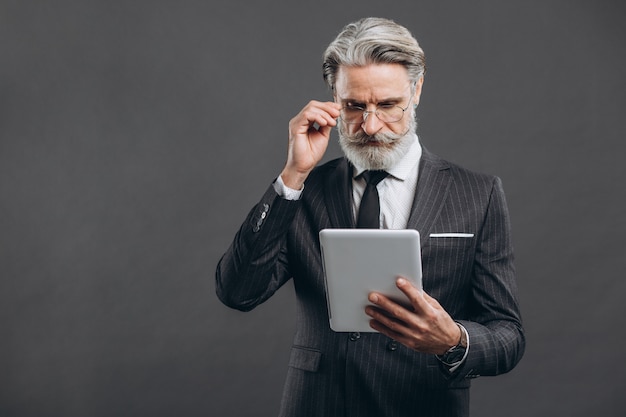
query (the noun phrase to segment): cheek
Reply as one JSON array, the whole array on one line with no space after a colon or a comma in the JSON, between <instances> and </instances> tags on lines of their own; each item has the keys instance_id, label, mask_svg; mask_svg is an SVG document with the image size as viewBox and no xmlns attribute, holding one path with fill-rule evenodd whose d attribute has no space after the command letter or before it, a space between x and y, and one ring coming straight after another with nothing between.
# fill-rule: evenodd
<instances>
[{"instance_id":1,"label":"cheek","mask_svg":"<svg viewBox=\"0 0 626 417\"><path fill-rule=\"evenodd\" d=\"M355 134L361 130L361 125L357 124L351 124L349 125L345 124L344 127L344 132L350 135L354 135Z\"/></svg>"},{"instance_id":2,"label":"cheek","mask_svg":"<svg viewBox=\"0 0 626 417\"><path fill-rule=\"evenodd\" d=\"M409 126L409 120L405 117L399 122L388 125L388 128L395 134L404 134L407 130Z\"/></svg>"}]
</instances>

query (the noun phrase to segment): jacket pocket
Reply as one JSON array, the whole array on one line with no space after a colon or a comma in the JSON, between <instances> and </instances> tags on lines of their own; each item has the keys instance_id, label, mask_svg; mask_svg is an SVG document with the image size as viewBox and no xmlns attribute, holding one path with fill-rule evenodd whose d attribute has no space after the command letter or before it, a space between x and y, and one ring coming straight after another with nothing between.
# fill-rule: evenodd
<instances>
[{"instance_id":1,"label":"jacket pocket","mask_svg":"<svg viewBox=\"0 0 626 417\"><path fill-rule=\"evenodd\" d=\"M473 246L475 242L475 238L473 234L442 233L438 234L434 233L429 236L428 243L429 244L436 247L451 248L460 248L469 247Z\"/></svg>"},{"instance_id":2,"label":"jacket pocket","mask_svg":"<svg viewBox=\"0 0 626 417\"><path fill-rule=\"evenodd\" d=\"M322 353L317 350L300 346L292 346L289 362L289 366L298 369L310 372L317 372L319 368L321 361Z\"/></svg>"}]
</instances>

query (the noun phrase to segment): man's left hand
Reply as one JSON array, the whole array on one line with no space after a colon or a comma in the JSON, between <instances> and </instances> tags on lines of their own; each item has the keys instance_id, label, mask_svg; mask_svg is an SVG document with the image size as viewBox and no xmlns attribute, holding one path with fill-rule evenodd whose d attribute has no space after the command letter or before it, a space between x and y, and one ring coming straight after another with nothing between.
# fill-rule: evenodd
<instances>
[{"instance_id":1,"label":"man's left hand","mask_svg":"<svg viewBox=\"0 0 626 417\"><path fill-rule=\"evenodd\" d=\"M421 352L441 355L460 341L460 328L442 307L437 300L431 297L423 291L416 288L404 278L398 278L396 285L407 297L414 311L397 303L382 294L375 292L369 294L369 300L375 306L367 306L365 311L372 319L369 324L372 328L414 350Z\"/></svg>"}]
</instances>

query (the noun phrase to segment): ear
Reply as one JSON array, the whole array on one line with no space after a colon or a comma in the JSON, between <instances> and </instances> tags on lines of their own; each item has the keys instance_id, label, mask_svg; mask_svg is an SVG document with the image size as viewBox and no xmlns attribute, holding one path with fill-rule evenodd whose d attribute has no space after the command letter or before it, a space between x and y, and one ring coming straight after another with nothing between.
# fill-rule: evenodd
<instances>
[{"instance_id":1,"label":"ear","mask_svg":"<svg viewBox=\"0 0 626 417\"><path fill-rule=\"evenodd\" d=\"M419 104L424 80L424 76L422 75L418 80L415 85L415 91L412 102L414 107L417 107Z\"/></svg>"}]
</instances>

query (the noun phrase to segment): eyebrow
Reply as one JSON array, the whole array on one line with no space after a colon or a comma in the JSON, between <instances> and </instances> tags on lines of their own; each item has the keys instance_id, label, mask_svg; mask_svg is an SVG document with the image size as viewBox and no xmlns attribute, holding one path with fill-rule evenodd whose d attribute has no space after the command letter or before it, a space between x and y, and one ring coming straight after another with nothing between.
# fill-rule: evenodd
<instances>
[{"instance_id":1,"label":"eyebrow","mask_svg":"<svg viewBox=\"0 0 626 417\"><path fill-rule=\"evenodd\" d=\"M401 102L407 98L405 97L388 97L390 98L385 98L377 101L377 102L371 104L375 104L378 105L382 103L397 103ZM366 102L352 98L341 98L340 96L340 101L345 104L346 103L352 102L356 104L367 104L367 102Z\"/></svg>"}]
</instances>

